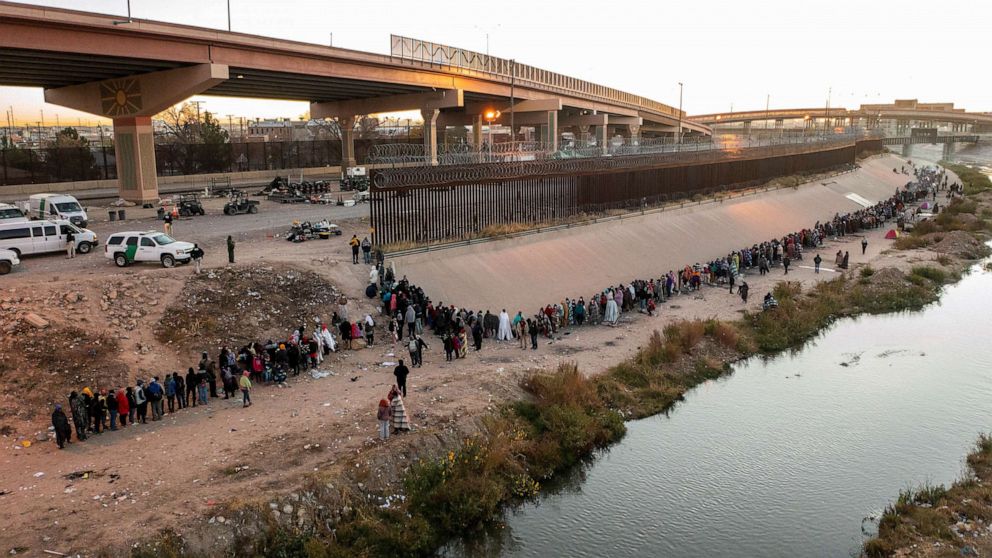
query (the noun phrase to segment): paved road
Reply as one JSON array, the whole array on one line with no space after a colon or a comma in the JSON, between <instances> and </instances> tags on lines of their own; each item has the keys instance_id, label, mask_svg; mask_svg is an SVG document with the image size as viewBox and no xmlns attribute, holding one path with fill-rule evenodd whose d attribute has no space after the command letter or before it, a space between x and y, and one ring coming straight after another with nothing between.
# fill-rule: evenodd
<instances>
[{"instance_id":1,"label":"paved road","mask_svg":"<svg viewBox=\"0 0 992 558\"><path fill-rule=\"evenodd\" d=\"M368 228L361 223L368 220L369 207L367 203L345 208L333 205L283 204L262 200L259 213L227 216L221 212L225 199L210 199L203 202L208 215L200 217L184 218L174 222L173 235L179 240L199 243L208 253L219 254L225 250L226 237L231 234L238 243L248 242L257 243L268 241L269 236L285 236L293 221L317 221L325 218L333 223L340 224L346 233L362 234ZM90 214L91 221L88 227L98 235L100 245L94 253L67 261L63 252L44 255L25 256L15 274L35 273L45 277L52 273L65 273L72 274L112 270L114 265L104 257L103 246L110 235L116 232L138 230L162 230L162 222L157 219L155 209L125 208L128 220L110 222L105 208L94 209ZM285 250L287 242L267 244L273 251Z\"/></svg>"}]
</instances>

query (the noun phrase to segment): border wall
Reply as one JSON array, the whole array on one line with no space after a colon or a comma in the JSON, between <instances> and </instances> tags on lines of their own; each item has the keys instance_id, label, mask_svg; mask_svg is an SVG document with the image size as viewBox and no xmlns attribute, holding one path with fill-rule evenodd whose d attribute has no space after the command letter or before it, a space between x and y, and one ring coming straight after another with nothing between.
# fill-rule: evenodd
<instances>
[{"instance_id":1,"label":"border wall","mask_svg":"<svg viewBox=\"0 0 992 558\"><path fill-rule=\"evenodd\" d=\"M863 140L855 142L778 146L689 154L684 157L646 158L619 167L529 175L523 165L518 176L486 179L476 172L477 180L458 179L406 186L379 186L374 175L371 190L371 222L376 244L423 243L467 239L501 226L516 225L552 225L589 214L640 208L729 190L782 176L820 171L855 162L856 154L882 148L880 140Z\"/></svg>"}]
</instances>

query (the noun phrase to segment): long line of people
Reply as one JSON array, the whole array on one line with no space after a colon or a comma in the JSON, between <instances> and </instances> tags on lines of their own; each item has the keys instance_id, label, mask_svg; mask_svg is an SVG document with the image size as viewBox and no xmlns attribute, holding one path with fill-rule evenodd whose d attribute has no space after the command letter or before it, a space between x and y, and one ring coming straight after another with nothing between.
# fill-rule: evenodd
<instances>
[{"instance_id":1,"label":"long line of people","mask_svg":"<svg viewBox=\"0 0 992 558\"><path fill-rule=\"evenodd\" d=\"M831 219L774 239L744 247L705 263L689 264L655 278L641 279L605 288L589 297L568 298L546 305L529 317L519 311L511 317L505 309L497 314L490 311L474 311L441 302L435 305L421 288L410 283L405 276L396 281L392 270L380 263L370 272L369 297L381 296L381 313L388 318L388 332L395 342L402 342L407 335L412 362L417 366L422 362L423 334L426 326L440 339L448 361L465 357L470 346L479 351L485 338L501 342L519 342L521 348L537 350L539 337L554 339L564 327L605 324L616 325L623 313L635 311L653 316L659 305L672 297L691 293L705 286L729 286L730 294L737 286L740 298L746 304L750 289L743 275L756 270L761 275L769 273L772 267L782 266L786 275L792 262L803 260L805 251L821 249L825 239L843 237L879 228L902 212L908 204L922 197L918 190L907 186L881 202L854 212L835 214ZM918 179L923 181L924 196L942 180L946 184L946 176L940 168L915 169ZM847 252L837 252L834 265L847 269L850 256ZM764 299L764 307L776 306L774 299L769 292ZM818 253L814 259L815 269L819 273L821 257ZM862 241L862 251L867 245L867 240Z\"/></svg>"},{"instance_id":2,"label":"long line of people","mask_svg":"<svg viewBox=\"0 0 992 558\"><path fill-rule=\"evenodd\" d=\"M465 358L470 346L479 352L485 339L519 343L522 349L537 350L539 336L554 340L563 328L604 324L615 326L623 313L635 311L653 316L659 304L675 296L687 295L705 286L728 286L732 295L735 285L744 304L750 290L742 275L756 269L761 276L780 264L786 273L792 261L803 259L804 251L822 248L825 238L837 238L877 228L902 212L907 204L948 186L945 172L937 167L913 168L917 180L888 199L855 212L834 215L831 220L768 241L741 248L703 264L689 264L655 278L638 279L601 290L589 297L567 298L540 308L528 318L520 310L511 318L505 309L498 313L475 311L440 302L435 305L419 286L411 284L404 275L399 281L380 255L369 275L367 296L381 301L380 315L387 319L386 330L393 344L402 343L409 350L411 366L420 367L428 345L423 336L426 327L439 339L447 361ZM226 400L241 390L243 407L251 406L250 394L254 383L286 382L287 377L318 366L333 351L356 348L355 341L374 347L376 322L370 314L350 322L347 301L342 299L331 319L331 328L321 322L311 333L301 324L284 341L251 342L234 351L223 346L216 362L204 352L197 368L190 367L185 377L173 372L163 383L156 375L147 384L139 378L134 385L95 392L88 387L69 395L69 405L77 439L145 422L151 406L153 422L162 419L165 401L169 414L217 398L218 377ZM383 421L392 422L394 431L410 430L403 399L406 390L405 373L379 406L380 438L389 436ZM71 439L71 428L60 404L56 406L52 419L60 449ZM846 269L850 254L838 252L835 264ZM776 305L770 293L765 296L765 308ZM822 259L818 253L814 261L817 273Z\"/></svg>"}]
</instances>

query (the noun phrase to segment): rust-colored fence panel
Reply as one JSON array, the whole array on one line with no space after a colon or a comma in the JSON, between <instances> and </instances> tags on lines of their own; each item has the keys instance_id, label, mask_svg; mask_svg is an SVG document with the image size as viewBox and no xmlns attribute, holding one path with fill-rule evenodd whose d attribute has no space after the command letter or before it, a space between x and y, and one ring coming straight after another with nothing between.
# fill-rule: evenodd
<instances>
[{"instance_id":1,"label":"rust-colored fence panel","mask_svg":"<svg viewBox=\"0 0 992 558\"><path fill-rule=\"evenodd\" d=\"M839 146L835 145L818 150L751 157L739 152L729 154L722 160L692 161L682 164L667 162L663 165L619 168L587 173L528 176L473 182L462 180L439 184L385 188L373 185L371 189L371 217L376 244L391 245L464 239L494 233L509 232L516 227L539 224L548 225L563 222L581 215L640 208L701 195L708 195L780 176L823 170L855 162L855 153L870 149L877 139Z\"/></svg>"}]
</instances>

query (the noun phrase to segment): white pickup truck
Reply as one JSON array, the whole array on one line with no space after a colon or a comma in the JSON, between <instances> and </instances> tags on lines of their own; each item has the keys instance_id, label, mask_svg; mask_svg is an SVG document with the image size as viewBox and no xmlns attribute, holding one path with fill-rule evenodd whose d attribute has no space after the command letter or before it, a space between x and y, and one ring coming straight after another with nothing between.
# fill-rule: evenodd
<instances>
[{"instance_id":1,"label":"white pickup truck","mask_svg":"<svg viewBox=\"0 0 992 558\"><path fill-rule=\"evenodd\" d=\"M17 253L12 250L0 249L0 275L4 275L10 273L16 265L17 266L20 262Z\"/></svg>"}]
</instances>

